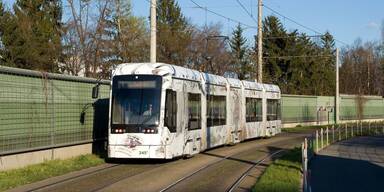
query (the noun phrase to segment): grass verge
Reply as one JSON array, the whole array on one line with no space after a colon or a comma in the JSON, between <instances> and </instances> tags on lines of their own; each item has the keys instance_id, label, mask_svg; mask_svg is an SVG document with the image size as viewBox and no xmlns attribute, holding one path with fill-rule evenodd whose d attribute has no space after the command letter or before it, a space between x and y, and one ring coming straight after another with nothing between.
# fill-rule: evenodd
<instances>
[{"instance_id":1,"label":"grass verge","mask_svg":"<svg viewBox=\"0 0 384 192\"><path fill-rule=\"evenodd\" d=\"M319 126L321 125L317 125L315 126L301 126L289 128L282 128L282 132L286 132L290 133L295 132L300 132L304 131L313 130L324 128L325 128L327 127L323 125Z\"/></svg>"},{"instance_id":2,"label":"grass verge","mask_svg":"<svg viewBox=\"0 0 384 192\"><path fill-rule=\"evenodd\" d=\"M257 181L252 190L253 192L257 191L258 192L299 192L301 183L301 152L300 148L296 148L291 150L285 154L280 158L274 161L265 171L258 181Z\"/></svg>"},{"instance_id":3,"label":"grass verge","mask_svg":"<svg viewBox=\"0 0 384 192\"><path fill-rule=\"evenodd\" d=\"M47 161L43 163L29 166L22 168L0 172L0 191L2 191L19 186L35 182L46 179L51 177L56 176L62 175L70 172L75 171L94 166L104 163L104 160L95 155L82 155L71 159L61 160L55 160Z\"/></svg>"}]
</instances>

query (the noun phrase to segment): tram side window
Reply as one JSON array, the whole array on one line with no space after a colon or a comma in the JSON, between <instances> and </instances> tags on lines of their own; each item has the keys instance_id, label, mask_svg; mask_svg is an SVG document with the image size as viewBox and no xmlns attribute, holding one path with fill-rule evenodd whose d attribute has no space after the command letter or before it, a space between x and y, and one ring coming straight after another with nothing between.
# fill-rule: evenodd
<instances>
[{"instance_id":1,"label":"tram side window","mask_svg":"<svg viewBox=\"0 0 384 192\"><path fill-rule=\"evenodd\" d=\"M176 132L177 114L177 107L176 96L176 92L171 90L166 90L166 95L165 112L165 116L164 123L167 128L171 131L169 132Z\"/></svg>"},{"instance_id":2,"label":"tram side window","mask_svg":"<svg viewBox=\"0 0 384 192\"><path fill-rule=\"evenodd\" d=\"M200 94L196 94L188 93L188 129L191 130L197 129L201 129L201 96Z\"/></svg>"},{"instance_id":3,"label":"tram side window","mask_svg":"<svg viewBox=\"0 0 384 192\"><path fill-rule=\"evenodd\" d=\"M262 121L262 100L257 98L246 98L246 122L255 122Z\"/></svg>"},{"instance_id":4,"label":"tram side window","mask_svg":"<svg viewBox=\"0 0 384 192\"><path fill-rule=\"evenodd\" d=\"M226 97L224 96L218 96L208 95L207 98L207 125L208 127L213 126L225 125L226 123Z\"/></svg>"},{"instance_id":5,"label":"tram side window","mask_svg":"<svg viewBox=\"0 0 384 192\"><path fill-rule=\"evenodd\" d=\"M260 122L261 120L262 122L262 115L263 117L262 113L263 115L262 110L262 99L256 99L256 121Z\"/></svg>"},{"instance_id":6,"label":"tram side window","mask_svg":"<svg viewBox=\"0 0 384 192\"><path fill-rule=\"evenodd\" d=\"M268 99L267 102L267 120L269 121L278 120L280 115L279 108L279 100L273 99Z\"/></svg>"}]
</instances>

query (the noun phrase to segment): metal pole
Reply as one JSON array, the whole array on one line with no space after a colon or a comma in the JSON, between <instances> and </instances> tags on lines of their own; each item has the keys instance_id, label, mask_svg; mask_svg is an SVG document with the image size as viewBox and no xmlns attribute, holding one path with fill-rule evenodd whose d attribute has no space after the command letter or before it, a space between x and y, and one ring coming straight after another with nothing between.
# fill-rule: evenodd
<instances>
[{"instance_id":1,"label":"metal pole","mask_svg":"<svg viewBox=\"0 0 384 192\"><path fill-rule=\"evenodd\" d=\"M336 48L336 86L335 103L335 123L338 124L339 120L339 106L340 102L339 93L339 50L340 49Z\"/></svg>"},{"instance_id":2,"label":"metal pole","mask_svg":"<svg viewBox=\"0 0 384 192\"><path fill-rule=\"evenodd\" d=\"M302 145L302 156L303 160L302 158L303 164L303 173L304 187L304 191L306 191L307 187L307 172L308 156L308 143L307 138L305 138L304 143Z\"/></svg>"},{"instance_id":3,"label":"metal pole","mask_svg":"<svg viewBox=\"0 0 384 192\"><path fill-rule=\"evenodd\" d=\"M339 134L338 139L340 142L341 138L341 126L342 125L338 126L338 136Z\"/></svg>"},{"instance_id":4,"label":"metal pole","mask_svg":"<svg viewBox=\"0 0 384 192\"><path fill-rule=\"evenodd\" d=\"M319 150L319 134L317 129L316 132L316 154Z\"/></svg>"},{"instance_id":5,"label":"metal pole","mask_svg":"<svg viewBox=\"0 0 384 192\"><path fill-rule=\"evenodd\" d=\"M328 125L326 130L327 132L327 142L324 144L327 145L329 144L329 132Z\"/></svg>"},{"instance_id":6,"label":"metal pole","mask_svg":"<svg viewBox=\"0 0 384 192\"><path fill-rule=\"evenodd\" d=\"M323 138L324 132L322 127L320 132L321 136L320 134L321 140L321 148L325 147L324 146L323 142Z\"/></svg>"},{"instance_id":7,"label":"metal pole","mask_svg":"<svg viewBox=\"0 0 384 192\"><path fill-rule=\"evenodd\" d=\"M260 84L262 81L262 71L263 73L262 66L262 62L263 64L262 57L262 0L258 0L258 78L257 80Z\"/></svg>"},{"instance_id":8,"label":"metal pole","mask_svg":"<svg viewBox=\"0 0 384 192\"><path fill-rule=\"evenodd\" d=\"M345 136L347 140L348 138L348 134L347 127L348 129L348 124L346 124L345 127Z\"/></svg>"},{"instance_id":9,"label":"metal pole","mask_svg":"<svg viewBox=\"0 0 384 192\"><path fill-rule=\"evenodd\" d=\"M150 63L156 63L156 0L151 0L150 11L150 47Z\"/></svg>"},{"instance_id":10,"label":"metal pole","mask_svg":"<svg viewBox=\"0 0 384 192\"><path fill-rule=\"evenodd\" d=\"M332 143L335 142L335 134L334 125L332 125Z\"/></svg>"},{"instance_id":11,"label":"metal pole","mask_svg":"<svg viewBox=\"0 0 384 192\"><path fill-rule=\"evenodd\" d=\"M360 134L362 137L363 133L363 124L360 119Z\"/></svg>"}]
</instances>

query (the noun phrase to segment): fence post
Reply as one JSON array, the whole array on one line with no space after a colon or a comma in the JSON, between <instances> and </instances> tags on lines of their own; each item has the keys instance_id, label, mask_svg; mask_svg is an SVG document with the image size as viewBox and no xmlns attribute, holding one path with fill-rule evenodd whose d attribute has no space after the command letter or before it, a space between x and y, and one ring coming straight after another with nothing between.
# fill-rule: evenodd
<instances>
[{"instance_id":1,"label":"fence post","mask_svg":"<svg viewBox=\"0 0 384 192\"><path fill-rule=\"evenodd\" d=\"M336 142L335 141L335 138L334 125L332 125L332 143Z\"/></svg>"},{"instance_id":2,"label":"fence post","mask_svg":"<svg viewBox=\"0 0 384 192\"><path fill-rule=\"evenodd\" d=\"M302 159L303 173L303 177L304 183L303 181L304 187L304 191L307 191L307 171L308 155L308 147L307 142L308 144L307 138L305 138L303 143L302 144Z\"/></svg>"},{"instance_id":3,"label":"fence post","mask_svg":"<svg viewBox=\"0 0 384 192\"><path fill-rule=\"evenodd\" d=\"M347 133L348 124L346 122L345 129L345 136L346 138L344 139L348 139L348 131Z\"/></svg>"},{"instance_id":4,"label":"fence post","mask_svg":"<svg viewBox=\"0 0 384 192\"><path fill-rule=\"evenodd\" d=\"M368 122L368 136L370 133L370 123L372 122Z\"/></svg>"},{"instance_id":5,"label":"fence post","mask_svg":"<svg viewBox=\"0 0 384 192\"><path fill-rule=\"evenodd\" d=\"M323 138L324 132L322 127L320 133L321 145L321 149L324 147L323 142Z\"/></svg>"},{"instance_id":6,"label":"fence post","mask_svg":"<svg viewBox=\"0 0 384 192\"><path fill-rule=\"evenodd\" d=\"M330 145L329 144L329 129L327 125L326 130L326 146Z\"/></svg>"},{"instance_id":7,"label":"fence post","mask_svg":"<svg viewBox=\"0 0 384 192\"><path fill-rule=\"evenodd\" d=\"M319 150L319 134L317 129L316 131L316 137L315 135L316 139L315 137L316 145L316 154Z\"/></svg>"},{"instance_id":8,"label":"fence post","mask_svg":"<svg viewBox=\"0 0 384 192\"><path fill-rule=\"evenodd\" d=\"M369 135L373 135L374 129L374 122L372 122L371 128L369 134Z\"/></svg>"},{"instance_id":9,"label":"fence post","mask_svg":"<svg viewBox=\"0 0 384 192\"><path fill-rule=\"evenodd\" d=\"M382 121L382 132L384 136L384 121Z\"/></svg>"},{"instance_id":10,"label":"fence post","mask_svg":"<svg viewBox=\"0 0 384 192\"><path fill-rule=\"evenodd\" d=\"M341 139L341 125L339 125L338 128L338 141L342 140Z\"/></svg>"},{"instance_id":11,"label":"fence post","mask_svg":"<svg viewBox=\"0 0 384 192\"><path fill-rule=\"evenodd\" d=\"M360 121L360 136L364 135L363 134L363 130L362 132L363 128L363 124L361 120Z\"/></svg>"},{"instance_id":12,"label":"fence post","mask_svg":"<svg viewBox=\"0 0 384 192\"><path fill-rule=\"evenodd\" d=\"M354 129L353 123L351 126L351 137L355 136L354 135L353 129Z\"/></svg>"}]
</instances>

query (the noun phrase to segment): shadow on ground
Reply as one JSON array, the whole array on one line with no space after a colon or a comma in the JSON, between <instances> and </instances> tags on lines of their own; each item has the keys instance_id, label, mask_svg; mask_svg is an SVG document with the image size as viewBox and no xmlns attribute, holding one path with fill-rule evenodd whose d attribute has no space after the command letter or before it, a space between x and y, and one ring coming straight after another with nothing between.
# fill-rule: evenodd
<instances>
[{"instance_id":1,"label":"shadow on ground","mask_svg":"<svg viewBox=\"0 0 384 192\"><path fill-rule=\"evenodd\" d=\"M310 179L312 192L323 192L325 191L330 192L335 191L339 192L344 191L352 192L383 191L384 175L384 169L383 167L367 161L361 160L349 159L337 157L322 155L317 155L312 161L310 165Z\"/></svg>"}]
</instances>

